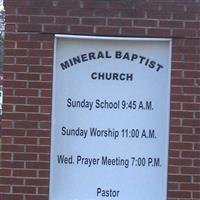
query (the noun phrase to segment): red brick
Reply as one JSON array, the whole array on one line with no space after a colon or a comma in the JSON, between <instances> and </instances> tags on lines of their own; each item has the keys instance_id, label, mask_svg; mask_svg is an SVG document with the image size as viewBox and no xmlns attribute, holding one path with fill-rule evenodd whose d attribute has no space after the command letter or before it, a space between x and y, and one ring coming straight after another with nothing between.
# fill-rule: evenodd
<instances>
[{"instance_id":1,"label":"red brick","mask_svg":"<svg viewBox=\"0 0 200 200\"><path fill-rule=\"evenodd\" d=\"M200 197L200 192L193 192L193 198L197 198L195 199L193 200L198 200Z\"/></svg>"},{"instance_id":2,"label":"red brick","mask_svg":"<svg viewBox=\"0 0 200 200\"><path fill-rule=\"evenodd\" d=\"M184 71L184 77L187 78L199 78L200 76L200 71Z\"/></svg>"},{"instance_id":3,"label":"red brick","mask_svg":"<svg viewBox=\"0 0 200 200\"><path fill-rule=\"evenodd\" d=\"M50 121L51 120L51 116L47 114L31 114L31 113L27 115L27 119L30 120L35 121L39 120L40 121Z\"/></svg>"},{"instance_id":4,"label":"red brick","mask_svg":"<svg viewBox=\"0 0 200 200\"><path fill-rule=\"evenodd\" d=\"M171 100L172 101L174 101L177 102L175 101L180 102L194 102L194 96L190 95L186 95L185 94L181 95L172 95ZM190 104L192 103L188 104L188 105L192 105Z\"/></svg>"},{"instance_id":5,"label":"red brick","mask_svg":"<svg viewBox=\"0 0 200 200\"><path fill-rule=\"evenodd\" d=\"M132 20L128 19L108 19L108 25L111 26L121 26L119 27L127 26L131 26L132 22Z\"/></svg>"},{"instance_id":6,"label":"red brick","mask_svg":"<svg viewBox=\"0 0 200 200\"><path fill-rule=\"evenodd\" d=\"M1 156L2 159L5 160L12 160L11 157L12 159L11 155L12 157L11 153L2 153Z\"/></svg>"},{"instance_id":7,"label":"red brick","mask_svg":"<svg viewBox=\"0 0 200 200\"><path fill-rule=\"evenodd\" d=\"M40 112L43 113L49 113L50 115L52 108L51 110L51 106L40 106ZM45 96L46 96L46 95L45 94Z\"/></svg>"},{"instance_id":8,"label":"red brick","mask_svg":"<svg viewBox=\"0 0 200 200\"><path fill-rule=\"evenodd\" d=\"M97 9L99 10L95 10L95 16L100 17L119 17L120 10L108 9Z\"/></svg>"},{"instance_id":9,"label":"red brick","mask_svg":"<svg viewBox=\"0 0 200 200\"><path fill-rule=\"evenodd\" d=\"M48 196L40 195L26 195L26 200L48 200L49 199Z\"/></svg>"},{"instance_id":10,"label":"red brick","mask_svg":"<svg viewBox=\"0 0 200 200\"><path fill-rule=\"evenodd\" d=\"M18 194L0 194L0 198L3 200L23 200L23 195L22 194L16 195Z\"/></svg>"},{"instance_id":11,"label":"red brick","mask_svg":"<svg viewBox=\"0 0 200 200\"><path fill-rule=\"evenodd\" d=\"M184 119L182 124L184 125L182 126L194 126L192 127L196 126L199 127L200 125L200 119Z\"/></svg>"},{"instance_id":12,"label":"red brick","mask_svg":"<svg viewBox=\"0 0 200 200\"><path fill-rule=\"evenodd\" d=\"M150 28L146 31L148 31L148 35L153 36L158 36L159 38L160 35L165 36L166 36L166 37L170 35L170 30L166 28L167 29L152 29Z\"/></svg>"},{"instance_id":13,"label":"red brick","mask_svg":"<svg viewBox=\"0 0 200 200\"><path fill-rule=\"evenodd\" d=\"M18 168L24 169L25 165L24 166L24 162L20 161L5 161L5 159L2 163L2 167L10 169L9 168L11 169Z\"/></svg>"},{"instance_id":14,"label":"red brick","mask_svg":"<svg viewBox=\"0 0 200 200\"><path fill-rule=\"evenodd\" d=\"M12 138L8 136L8 137L5 136L1 138L2 142L2 143L7 144L11 144L12 142Z\"/></svg>"},{"instance_id":15,"label":"red brick","mask_svg":"<svg viewBox=\"0 0 200 200\"><path fill-rule=\"evenodd\" d=\"M29 89L31 88L27 89L26 88L22 89L21 88L16 90L15 91L15 95L18 96L27 96L25 97L30 96L39 96L39 91L36 89Z\"/></svg>"},{"instance_id":16,"label":"red brick","mask_svg":"<svg viewBox=\"0 0 200 200\"><path fill-rule=\"evenodd\" d=\"M26 72L27 70L27 66L21 65L16 64L15 67L15 72ZM4 72L13 72L13 65L4 65Z\"/></svg>"},{"instance_id":17,"label":"red brick","mask_svg":"<svg viewBox=\"0 0 200 200\"><path fill-rule=\"evenodd\" d=\"M7 130L4 126L3 134L5 129L5 134L6 136L10 136L10 138L14 137L15 136L25 136L25 132L22 128L22 130L18 129L8 129L7 127Z\"/></svg>"},{"instance_id":18,"label":"red brick","mask_svg":"<svg viewBox=\"0 0 200 200\"><path fill-rule=\"evenodd\" d=\"M39 187L38 189L38 193L41 194L48 194L49 192L49 188L47 187Z\"/></svg>"},{"instance_id":19,"label":"red brick","mask_svg":"<svg viewBox=\"0 0 200 200\"><path fill-rule=\"evenodd\" d=\"M200 87L185 87L184 89L183 87L183 92L186 94L199 94L200 92Z\"/></svg>"},{"instance_id":20,"label":"red brick","mask_svg":"<svg viewBox=\"0 0 200 200\"><path fill-rule=\"evenodd\" d=\"M16 25L14 24L8 24L5 26L5 30L7 33L12 32L10 33L15 32L16 32Z\"/></svg>"},{"instance_id":21,"label":"red brick","mask_svg":"<svg viewBox=\"0 0 200 200\"><path fill-rule=\"evenodd\" d=\"M49 154L40 154L39 156L39 160L42 161L49 161L50 157Z\"/></svg>"},{"instance_id":22,"label":"red brick","mask_svg":"<svg viewBox=\"0 0 200 200\"><path fill-rule=\"evenodd\" d=\"M176 37L180 36L178 37L180 37L184 35L187 35L189 37L197 37L197 32L194 28L194 30L190 30L186 29L188 30L182 29L174 29L173 31L173 35Z\"/></svg>"},{"instance_id":23,"label":"red brick","mask_svg":"<svg viewBox=\"0 0 200 200\"><path fill-rule=\"evenodd\" d=\"M3 193L9 193L10 191L10 187L8 186L0 186L0 191ZM0 199L1 197L2 193L1 195L0 193ZM2 198L3 198L3 197L2 196Z\"/></svg>"},{"instance_id":24,"label":"red brick","mask_svg":"<svg viewBox=\"0 0 200 200\"><path fill-rule=\"evenodd\" d=\"M178 21L172 20L174 21L170 20L172 21L167 20L165 21L159 21L159 25L160 27L173 28L183 28L184 22L182 21Z\"/></svg>"},{"instance_id":25,"label":"red brick","mask_svg":"<svg viewBox=\"0 0 200 200\"><path fill-rule=\"evenodd\" d=\"M198 167L194 168L196 167L183 167L181 170L182 173L185 174L195 174L199 175L200 173L200 168Z\"/></svg>"},{"instance_id":26,"label":"red brick","mask_svg":"<svg viewBox=\"0 0 200 200\"><path fill-rule=\"evenodd\" d=\"M41 170L43 171L39 171L39 177L44 177L48 178L49 176L49 171Z\"/></svg>"},{"instance_id":27,"label":"red brick","mask_svg":"<svg viewBox=\"0 0 200 200\"><path fill-rule=\"evenodd\" d=\"M53 77L52 78L52 74L43 74L42 76L41 74L41 79L42 81L46 81L51 82Z\"/></svg>"},{"instance_id":28,"label":"red brick","mask_svg":"<svg viewBox=\"0 0 200 200\"><path fill-rule=\"evenodd\" d=\"M196 160L193 160L193 165L197 167L199 166L200 168L200 159Z\"/></svg>"},{"instance_id":29,"label":"red brick","mask_svg":"<svg viewBox=\"0 0 200 200\"><path fill-rule=\"evenodd\" d=\"M169 165L180 166L192 166L192 160L190 159L170 159L169 161Z\"/></svg>"},{"instance_id":30,"label":"red brick","mask_svg":"<svg viewBox=\"0 0 200 200\"><path fill-rule=\"evenodd\" d=\"M60 7L64 7L69 9L76 8L80 8L80 1L76 0L70 0L66 1L58 1L58 6Z\"/></svg>"},{"instance_id":31,"label":"red brick","mask_svg":"<svg viewBox=\"0 0 200 200\"><path fill-rule=\"evenodd\" d=\"M69 25L74 24L80 24L80 18L78 17L56 17L56 24L64 24L68 25L71 24Z\"/></svg>"},{"instance_id":32,"label":"red brick","mask_svg":"<svg viewBox=\"0 0 200 200\"><path fill-rule=\"evenodd\" d=\"M178 174L180 170L179 171L179 167L175 166L170 166L169 164L168 169L168 173L173 175L174 174Z\"/></svg>"},{"instance_id":33,"label":"red brick","mask_svg":"<svg viewBox=\"0 0 200 200\"><path fill-rule=\"evenodd\" d=\"M41 91L41 97L52 97L52 91L47 89L45 89Z\"/></svg>"},{"instance_id":34,"label":"red brick","mask_svg":"<svg viewBox=\"0 0 200 200\"><path fill-rule=\"evenodd\" d=\"M19 145L15 144L16 145L9 144L5 144L2 146L2 150L5 152L24 152L24 146L23 145Z\"/></svg>"},{"instance_id":35,"label":"red brick","mask_svg":"<svg viewBox=\"0 0 200 200\"><path fill-rule=\"evenodd\" d=\"M200 141L200 135L183 135L183 141L193 142L198 141ZM199 152L199 154L200 154L200 153Z\"/></svg>"},{"instance_id":36,"label":"red brick","mask_svg":"<svg viewBox=\"0 0 200 200\"><path fill-rule=\"evenodd\" d=\"M200 110L200 104L198 104L192 103L194 104L188 103L184 103L183 106L183 110L195 111Z\"/></svg>"},{"instance_id":37,"label":"red brick","mask_svg":"<svg viewBox=\"0 0 200 200\"><path fill-rule=\"evenodd\" d=\"M122 28L122 34L129 36L133 36L144 35L145 33L145 29L143 28Z\"/></svg>"},{"instance_id":38,"label":"red brick","mask_svg":"<svg viewBox=\"0 0 200 200\"><path fill-rule=\"evenodd\" d=\"M24 170L19 170L15 169L13 172L13 176L22 177L36 177L37 175L37 171L33 170L35 171L31 170L27 170L23 169Z\"/></svg>"},{"instance_id":39,"label":"red brick","mask_svg":"<svg viewBox=\"0 0 200 200\"><path fill-rule=\"evenodd\" d=\"M11 170L9 169L1 169L0 171L0 175L1 177L6 176L10 176L11 174Z\"/></svg>"},{"instance_id":40,"label":"red brick","mask_svg":"<svg viewBox=\"0 0 200 200\"><path fill-rule=\"evenodd\" d=\"M23 80L39 80L40 77L39 74L32 74L34 73L30 74L31 73L27 74L29 73L17 73L16 75L16 79Z\"/></svg>"},{"instance_id":41,"label":"red brick","mask_svg":"<svg viewBox=\"0 0 200 200\"><path fill-rule=\"evenodd\" d=\"M180 149L184 150L185 149L192 149L192 144L190 143L182 143L184 142L180 143L173 143L171 142L169 147L171 148L169 149L176 149L176 150Z\"/></svg>"},{"instance_id":42,"label":"red brick","mask_svg":"<svg viewBox=\"0 0 200 200\"><path fill-rule=\"evenodd\" d=\"M24 7L19 7L18 10L18 15L40 15L41 13L41 8L36 8L26 7L22 8ZM15 7L17 5L16 3Z\"/></svg>"},{"instance_id":43,"label":"red brick","mask_svg":"<svg viewBox=\"0 0 200 200\"><path fill-rule=\"evenodd\" d=\"M144 19L145 17L145 12L144 10L132 9L131 8L127 9L122 9L118 8L120 13L120 16L123 17L127 18L140 19Z\"/></svg>"},{"instance_id":44,"label":"red brick","mask_svg":"<svg viewBox=\"0 0 200 200\"><path fill-rule=\"evenodd\" d=\"M47 50L48 49L52 50L53 48L53 42L43 42L42 44L42 48Z\"/></svg>"},{"instance_id":45,"label":"red brick","mask_svg":"<svg viewBox=\"0 0 200 200\"><path fill-rule=\"evenodd\" d=\"M24 6L26 6L24 7L28 6L29 2L25 0L19 0L21 1L15 0L6 0L6 4L4 4L8 6L12 6L16 7L17 4L19 7Z\"/></svg>"},{"instance_id":46,"label":"red brick","mask_svg":"<svg viewBox=\"0 0 200 200\"><path fill-rule=\"evenodd\" d=\"M29 88L34 89L46 89L51 88L52 84L51 82L43 82L39 81L37 82L29 82Z\"/></svg>"},{"instance_id":47,"label":"red brick","mask_svg":"<svg viewBox=\"0 0 200 200\"><path fill-rule=\"evenodd\" d=\"M67 26L55 25L44 25L44 32L53 33L67 33L68 31L68 27Z\"/></svg>"},{"instance_id":48,"label":"red brick","mask_svg":"<svg viewBox=\"0 0 200 200\"><path fill-rule=\"evenodd\" d=\"M187 175L169 175L169 181L172 182L191 182L192 181L191 176Z\"/></svg>"},{"instance_id":49,"label":"red brick","mask_svg":"<svg viewBox=\"0 0 200 200\"><path fill-rule=\"evenodd\" d=\"M30 72L35 73L51 73L52 72L52 68L47 66L32 66L29 68ZM52 64L52 61L51 62Z\"/></svg>"},{"instance_id":50,"label":"red brick","mask_svg":"<svg viewBox=\"0 0 200 200\"><path fill-rule=\"evenodd\" d=\"M71 9L73 10L69 10L69 16L78 17L76 16L83 17L92 17L95 11L95 9Z\"/></svg>"},{"instance_id":51,"label":"red brick","mask_svg":"<svg viewBox=\"0 0 200 200\"><path fill-rule=\"evenodd\" d=\"M43 9L43 11L44 15L55 16L65 16L67 12L66 9L62 8L64 9L53 9L47 8L49 9Z\"/></svg>"},{"instance_id":52,"label":"red brick","mask_svg":"<svg viewBox=\"0 0 200 200\"><path fill-rule=\"evenodd\" d=\"M29 137L31 138L25 137L15 137L14 139L14 143L17 144L35 144L36 146L37 142L37 138L35 138Z\"/></svg>"},{"instance_id":53,"label":"red brick","mask_svg":"<svg viewBox=\"0 0 200 200\"><path fill-rule=\"evenodd\" d=\"M97 27L96 29L96 33L102 35L102 34L105 35L112 35L119 34L119 31L120 29L116 27L115 28L113 27L107 27L101 26L103 27Z\"/></svg>"},{"instance_id":54,"label":"red brick","mask_svg":"<svg viewBox=\"0 0 200 200\"><path fill-rule=\"evenodd\" d=\"M31 35L30 36L30 40L33 42L37 41L38 42L51 41L52 42L54 38L53 35L49 34L33 34Z\"/></svg>"},{"instance_id":55,"label":"red brick","mask_svg":"<svg viewBox=\"0 0 200 200\"><path fill-rule=\"evenodd\" d=\"M15 153L14 156L14 160L22 160L26 161L31 160L32 161L37 160L37 155L35 154L28 153L30 154L26 153L21 154L23 153L19 154L21 153Z\"/></svg>"},{"instance_id":56,"label":"red brick","mask_svg":"<svg viewBox=\"0 0 200 200\"><path fill-rule=\"evenodd\" d=\"M200 183L200 175L198 176L194 176L193 178L195 183L198 182Z\"/></svg>"},{"instance_id":57,"label":"red brick","mask_svg":"<svg viewBox=\"0 0 200 200\"><path fill-rule=\"evenodd\" d=\"M17 33L19 34L14 33L10 33L5 35L5 40L12 41L19 41L17 40L23 41L27 41L28 37L28 35L24 34Z\"/></svg>"},{"instance_id":58,"label":"red brick","mask_svg":"<svg viewBox=\"0 0 200 200\"><path fill-rule=\"evenodd\" d=\"M49 163L45 162L27 162L26 164L26 168L29 169L41 169L39 170L45 169L49 169ZM37 185L47 185L49 183L45 182L47 181L44 182L47 183L47 184L39 184ZM32 183L31 179L30 182L29 181L30 185L34 185L33 182L32 184L30 183L31 181ZM37 180L37 182L41 182L39 180L41 179ZM33 181L34 183L34 180Z\"/></svg>"},{"instance_id":59,"label":"red brick","mask_svg":"<svg viewBox=\"0 0 200 200\"><path fill-rule=\"evenodd\" d=\"M87 25L105 25L106 23L106 19L104 18L82 18L82 22L81 20L82 24Z\"/></svg>"},{"instance_id":60,"label":"red brick","mask_svg":"<svg viewBox=\"0 0 200 200\"><path fill-rule=\"evenodd\" d=\"M18 178L4 177L0 177L0 180L1 184L10 184L14 185L12 184L17 185L22 185L23 183L23 179L22 178Z\"/></svg>"},{"instance_id":61,"label":"red brick","mask_svg":"<svg viewBox=\"0 0 200 200\"><path fill-rule=\"evenodd\" d=\"M49 137L50 131L46 130L37 129L33 130L27 130L27 136L34 137L39 137L37 136L44 137Z\"/></svg>"},{"instance_id":62,"label":"red brick","mask_svg":"<svg viewBox=\"0 0 200 200\"><path fill-rule=\"evenodd\" d=\"M16 193L30 193L31 194L32 193L36 193L36 188L35 187L31 187L19 186L13 186L13 192Z\"/></svg>"},{"instance_id":63,"label":"red brick","mask_svg":"<svg viewBox=\"0 0 200 200\"><path fill-rule=\"evenodd\" d=\"M70 27L70 32L72 33L76 33L87 34L85 33L89 34L93 33L93 27L91 26L80 26L76 25L78 26L72 25Z\"/></svg>"},{"instance_id":64,"label":"red brick","mask_svg":"<svg viewBox=\"0 0 200 200\"><path fill-rule=\"evenodd\" d=\"M172 81L171 81L173 85L177 85L186 86L184 85L189 86L194 85L194 80L192 79L172 79Z\"/></svg>"},{"instance_id":65,"label":"red brick","mask_svg":"<svg viewBox=\"0 0 200 200\"><path fill-rule=\"evenodd\" d=\"M17 43L17 47L20 48L24 48L39 49L41 45L39 42L22 41L18 41Z\"/></svg>"},{"instance_id":66,"label":"red brick","mask_svg":"<svg viewBox=\"0 0 200 200\"><path fill-rule=\"evenodd\" d=\"M21 57L17 57L16 60L17 63L20 64L39 64L40 63L40 59L37 57L23 57L25 58Z\"/></svg>"},{"instance_id":67,"label":"red brick","mask_svg":"<svg viewBox=\"0 0 200 200\"><path fill-rule=\"evenodd\" d=\"M191 12L192 13L174 13L173 18L173 19L178 20L195 20L196 18L196 14Z\"/></svg>"},{"instance_id":68,"label":"red brick","mask_svg":"<svg viewBox=\"0 0 200 200\"><path fill-rule=\"evenodd\" d=\"M178 190L178 184L176 183L168 183L168 190Z\"/></svg>"},{"instance_id":69,"label":"red brick","mask_svg":"<svg viewBox=\"0 0 200 200\"><path fill-rule=\"evenodd\" d=\"M15 120L25 120L26 118L25 114L23 113L4 113L4 117L8 119Z\"/></svg>"},{"instance_id":70,"label":"red brick","mask_svg":"<svg viewBox=\"0 0 200 200\"><path fill-rule=\"evenodd\" d=\"M7 21L5 22L12 23L28 23L28 16L21 16L11 15L7 15L5 19Z\"/></svg>"},{"instance_id":71,"label":"red brick","mask_svg":"<svg viewBox=\"0 0 200 200\"><path fill-rule=\"evenodd\" d=\"M39 107L37 106L30 105L32 106L28 105L17 105L16 107L16 111L19 112L27 112L25 113L29 112L34 113L34 112L38 112L39 111Z\"/></svg>"},{"instance_id":72,"label":"red brick","mask_svg":"<svg viewBox=\"0 0 200 200\"><path fill-rule=\"evenodd\" d=\"M30 23L33 24L43 24L41 23L49 24L53 24L54 22L54 17L44 16L30 16Z\"/></svg>"},{"instance_id":73,"label":"red brick","mask_svg":"<svg viewBox=\"0 0 200 200\"><path fill-rule=\"evenodd\" d=\"M18 27L18 32L41 32L42 30L42 28L41 24L19 24Z\"/></svg>"},{"instance_id":74,"label":"red brick","mask_svg":"<svg viewBox=\"0 0 200 200\"><path fill-rule=\"evenodd\" d=\"M168 197L171 198L191 198L191 193L190 192L180 191L169 191L168 193Z\"/></svg>"},{"instance_id":75,"label":"red brick","mask_svg":"<svg viewBox=\"0 0 200 200\"><path fill-rule=\"evenodd\" d=\"M39 56L44 57L42 56L47 57L52 57L53 55L53 51L51 50L41 49L43 50L39 50L33 49L35 50L30 50L29 53L29 55L34 57L34 56L38 57Z\"/></svg>"},{"instance_id":76,"label":"red brick","mask_svg":"<svg viewBox=\"0 0 200 200\"><path fill-rule=\"evenodd\" d=\"M152 12L147 12L147 17L151 19L170 19L171 17L171 13L168 13L160 11L154 12L156 11L150 11Z\"/></svg>"},{"instance_id":77,"label":"red brick","mask_svg":"<svg viewBox=\"0 0 200 200\"><path fill-rule=\"evenodd\" d=\"M136 26L141 27L156 27L158 23L158 21L156 20L148 20L136 19L138 20L134 20L134 26L135 26L138 27Z\"/></svg>"},{"instance_id":78,"label":"red brick","mask_svg":"<svg viewBox=\"0 0 200 200\"><path fill-rule=\"evenodd\" d=\"M41 179L26 179L25 182L26 185L40 186L45 185L45 186L48 185L48 179L43 179L39 178Z\"/></svg>"},{"instance_id":79,"label":"red brick","mask_svg":"<svg viewBox=\"0 0 200 200\"><path fill-rule=\"evenodd\" d=\"M37 122L25 121L16 121L15 124L16 129L17 128L21 128L30 129L37 128L38 126Z\"/></svg>"},{"instance_id":80,"label":"red brick","mask_svg":"<svg viewBox=\"0 0 200 200\"><path fill-rule=\"evenodd\" d=\"M7 49L11 48L12 50L15 46L15 42L13 41L4 41L4 48Z\"/></svg>"},{"instance_id":81,"label":"red brick","mask_svg":"<svg viewBox=\"0 0 200 200\"><path fill-rule=\"evenodd\" d=\"M193 112L189 112L177 111L171 111L171 117L174 118L180 118L184 119L185 118L189 118L187 119L193 118L193 114L194 116Z\"/></svg>"},{"instance_id":82,"label":"red brick","mask_svg":"<svg viewBox=\"0 0 200 200\"><path fill-rule=\"evenodd\" d=\"M86 1L84 2L83 3L83 8L97 9L101 8L102 9L103 8L104 9L108 8L108 3L105 1L101 2L95 1L97 2L93 1Z\"/></svg>"},{"instance_id":83,"label":"red brick","mask_svg":"<svg viewBox=\"0 0 200 200\"><path fill-rule=\"evenodd\" d=\"M49 146L50 144L50 139L46 138L40 138L39 141L40 146L41 145L45 145Z\"/></svg>"},{"instance_id":84,"label":"red brick","mask_svg":"<svg viewBox=\"0 0 200 200\"><path fill-rule=\"evenodd\" d=\"M47 146L30 146L30 145L26 147L26 152L39 153L48 153L49 151L49 147Z\"/></svg>"},{"instance_id":85,"label":"red brick","mask_svg":"<svg viewBox=\"0 0 200 200\"><path fill-rule=\"evenodd\" d=\"M6 80L4 81L4 85L5 87L18 88L26 88L27 83L24 81L20 81L14 80L16 81L10 81Z\"/></svg>"}]
</instances>

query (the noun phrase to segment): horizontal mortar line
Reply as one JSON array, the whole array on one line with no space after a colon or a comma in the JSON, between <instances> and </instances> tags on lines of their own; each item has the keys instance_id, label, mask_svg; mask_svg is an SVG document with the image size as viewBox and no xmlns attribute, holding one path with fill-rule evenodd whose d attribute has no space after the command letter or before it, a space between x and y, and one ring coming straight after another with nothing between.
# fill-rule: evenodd
<instances>
[{"instance_id":1,"label":"horizontal mortar line","mask_svg":"<svg viewBox=\"0 0 200 200\"><path fill-rule=\"evenodd\" d=\"M196 40L200 39L200 37L196 37L184 36L168 36L170 37L162 36L151 36L143 35L139 36L137 35L133 36L127 35L114 35L110 34L112 35L101 34L103 35L99 34L90 34L72 33L58 32L54 33L50 32L46 32L30 31L32 32L28 31L21 31L16 33L16 34L19 33L23 33L36 34L53 35L57 34L70 35L75 35L79 36L77 35L90 36L101 36L114 37L118 38L116 37L125 37L123 38L129 37L136 38L134 37L141 38L164 38L181 39L198 39Z\"/></svg>"}]
</instances>

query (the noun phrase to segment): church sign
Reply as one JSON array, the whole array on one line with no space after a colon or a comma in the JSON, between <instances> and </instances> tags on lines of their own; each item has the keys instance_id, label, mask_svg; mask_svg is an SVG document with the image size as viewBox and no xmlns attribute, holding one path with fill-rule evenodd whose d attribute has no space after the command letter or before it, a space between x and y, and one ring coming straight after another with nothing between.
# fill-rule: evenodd
<instances>
[{"instance_id":1,"label":"church sign","mask_svg":"<svg viewBox=\"0 0 200 200\"><path fill-rule=\"evenodd\" d=\"M108 37L56 35L55 40L53 82L52 131L51 136L50 185L50 200L89 200L110 198L121 200L167 200L167 182L168 154L169 120L170 84L171 39Z\"/></svg>"}]
</instances>

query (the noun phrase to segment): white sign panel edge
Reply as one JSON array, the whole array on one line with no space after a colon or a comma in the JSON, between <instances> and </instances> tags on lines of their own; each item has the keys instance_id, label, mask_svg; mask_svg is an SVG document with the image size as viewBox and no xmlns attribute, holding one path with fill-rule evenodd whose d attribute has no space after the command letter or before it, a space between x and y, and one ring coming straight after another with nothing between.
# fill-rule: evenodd
<instances>
[{"instance_id":1,"label":"white sign panel edge","mask_svg":"<svg viewBox=\"0 0 200 200\"><path fill-rule=\"evenodd\" d=\"M172 44L172 40L167 38L141 38L123 37L114 37L96 36L91 36L73 35L61 35L57 34L55 35L54 50L54 55L53 74L53 81L52 100L52 109L54 108L55 104L55 97L54 93L56 88L55 85L55 76L56 60L57 38L66 38L70 39L70 38L74 39L78 38L76 39L103 40L107 40L131 41L165 41L169 42L169 63L171 63L171 54ZM52 114L51 127L51 140L50 165L50 183L49 188L50 186L49 192L50 200L54 200L56 199L51 199L52 194L51 193L51 187L53 187L52 178L52 164L53 160L52 155L52 147L54 147L54 142L52 138L53 132L52 134L52 130L54 130L54 119L53 121L54 116ZM169 71L168 77L171 77L171 65L169 64ZM171 87L170 79L167 90L169 91L169 95L170 93L170 85ZM168 118L169 120L170 106L170 105L169 106ZM170 94L168 99L169 105L170 103ZM168 133L169 131L169 121L168 123ZM167 159L168 157L168 151L166 157ZM169 138L168 140L168 145L169 143ZM166 195L165 194L167 200L167 194ZM167 192L167 188L166 191Z\"/></svg>"}]
</instances>

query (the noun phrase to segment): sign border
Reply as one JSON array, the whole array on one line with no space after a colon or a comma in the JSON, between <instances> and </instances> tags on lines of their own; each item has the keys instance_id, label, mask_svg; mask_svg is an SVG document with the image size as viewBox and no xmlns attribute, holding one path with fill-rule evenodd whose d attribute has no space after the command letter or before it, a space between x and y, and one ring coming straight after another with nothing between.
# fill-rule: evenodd
<instances>
[{"instance_id":1,"label":"sign border","mask_svg":"<svg viewBox=\"0 0 200 200\"><path fill-rule=\"evenodd\" d=\"M168 100L169 104L168 106L169 110L167 114L167 118L169 119L167 126L168 136L168 151L166 151L167 165L168 166L169 162L169 149L170 121L170 115L171 89L171 72L172 52L172 39L170 38L164 38L140 37L136 37L116 36L104 36L86 35L56 34L54 36L54 40L53 61L53 67L52 74L53 72L52 85L52 94L51 115L51 121L50 140L50 159L49 164L50 162L49 169L49 200L52 200L51 188L52 186L52 165L51 161L53 160L52 155L52 149L51 147L54 146L53 135L54 120L53 119L53 110L55 103L55 94L54 96L55 88L55 83L56 61L56 60L57 39L61 38L76 39L99 40L103 40L130 41L160 41L160 42L164 41L169 43L169 69L168 71L169 83L167 86L167 90L169 91ZM166 199L167 200L168 182L168 169L169 167L167 167L166 174L166 179L167 183L166 186L167 186L165 195Z\"/></svg>"}]
</instances>

